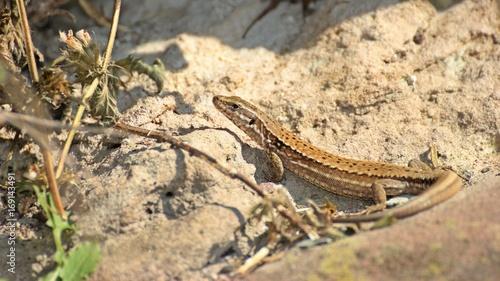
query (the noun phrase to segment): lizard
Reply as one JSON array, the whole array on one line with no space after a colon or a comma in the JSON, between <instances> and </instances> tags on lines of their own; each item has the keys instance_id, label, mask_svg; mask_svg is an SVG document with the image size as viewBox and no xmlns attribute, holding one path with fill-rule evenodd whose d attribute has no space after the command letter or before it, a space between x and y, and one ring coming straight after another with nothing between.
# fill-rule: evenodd
<instances>
[{"instance_id":1,"label":"lizard","mask_svg":"<svg viewBox=\"0 0 500 281\"><path fill-rule=\"evenodd\" d=\"M461 189L462 184L458 174L440 167L433 170L422 162L419 167L408 167L394 164L345 158L323 150L300 138L271 118L255 106L239 97L217 95L212 98L214 106L259 145L263 148L268 157L271 173L264 172L266 179L275 182L280 181L284 176L284 169L287 169L316 186L338 195L364 200L372 200L376 204L369 207L359 215L353 216L342 216L331 219L334 222L364 222L375 221L387 216L391 216L398 219L411 216L449 199ZM386 210L386 197L402 194L420 195L412 199L407 204Z\"/></svg>"}]
</instances>

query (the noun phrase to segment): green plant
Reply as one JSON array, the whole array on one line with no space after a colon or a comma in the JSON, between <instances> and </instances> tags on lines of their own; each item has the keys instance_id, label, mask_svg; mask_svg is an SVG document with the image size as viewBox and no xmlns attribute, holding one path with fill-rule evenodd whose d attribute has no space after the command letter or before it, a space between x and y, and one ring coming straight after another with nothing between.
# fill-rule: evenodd
<instances>
[{"instance_id":1,"label":"green plant","mask_svg":"<svg viewBox=\"0 0 500 281\"><path fill-rule=\"evenodd\" d=\"M69 220L65 220L57 212L55 208L54 203L50 194L44 191L40 191L39 186L33 186L39 202L47 217L47 225L52 228L53 235L56 246L56 252L54 255L54 260L58 266L51 272L41 279L44 280L82 280L94 271L101 258L101 249L99 244L95 242L85 242L74 248L66 254L62 244L62 236L65 231L76 231L77 227ZM69 217L69 212L66 212L66 216Z\"/></svg>"}]
</instances>

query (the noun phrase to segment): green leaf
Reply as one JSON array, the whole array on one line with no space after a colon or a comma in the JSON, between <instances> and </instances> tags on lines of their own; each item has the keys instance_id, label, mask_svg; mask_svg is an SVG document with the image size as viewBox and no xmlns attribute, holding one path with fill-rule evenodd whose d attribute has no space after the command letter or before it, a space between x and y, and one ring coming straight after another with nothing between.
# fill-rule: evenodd
<instances>
[{"instance_id":1,"label":"green leaf","mask_svg":"<svg viewBox=\"0 0 500 281\"><path fill-rule=\"evenodd\" d=\"M64 263L66 258L65 253L60 251L56 251L53 258L54 258L54 261L60 266L62 266Z\"/></svg>"},{"instance_id":2,"label":"green leaf","mask_svg":"<svg viewBox=\"0 0 500 281\"><path fill-rule=\"evenodd\" d=\"M145 63L141 59L137 59L132 56L128 56L127 58L115 62L116 65L123 67L123 70L135 71L135 72L149 76L156 84L157 88L157 94L161 93L163 90L165 79L165 73L166 71L163 62L158 58L154 61L152 65Z\"/></svg>"},{"instance_id":3,"label":"green leaf","mask_svg":"<svg viewBox=\"0 0 500 281\"><path fill-rule=\"evenodd\" d=\"M56 246L57 252L61 252L64 256L64 252L61 241L62 233L66 230L78 230L75 224L68 220L64 220L60 215L56 213L55 209L55 205L50 194L40 190L38 186L32 186L35 192L42 208L46 214L48 219L46 223L48 226L52 228L54 239ZM61 264L62 260L57 255L55 261ZM70 213L66 211L66 216L69 218Z\"/></svg>"},{"instance_id":4,"label":"green leaf","mask_svg":"<svg viewBox=\"0 0 500 281\"><path fill-rule=\"evenodd\" d=\"M54 281L58 280L59 273L61 269L59 266L58 267L44 276L39 279L41 281Z\"/></svg>"},{"instance_id":5,"label":"green leaf","mask_svg":"<svg viewBox=\"0 0 500 281\"><path fill-rule=\"evenodd\" d=\"M64 263L64 266L59 276L64 280L81 280L86 277L94 271L101 258L101 249L99 244L95 242L86 242L74 249L69 253L68 257Z\"/></svg>"}]
</instances>

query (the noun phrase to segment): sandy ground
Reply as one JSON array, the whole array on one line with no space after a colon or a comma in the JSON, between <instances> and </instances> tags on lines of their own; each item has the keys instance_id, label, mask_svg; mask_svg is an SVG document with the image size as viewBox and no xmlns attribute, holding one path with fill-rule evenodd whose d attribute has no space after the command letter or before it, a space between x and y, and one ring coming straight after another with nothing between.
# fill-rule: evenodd
<instances>
[{"instance_id":1,"label":"sandy ground","mask_svg":"<svg viewBox=\"0 0 500 281\"><path fill-rule=\"evenodd\" d=\"M308 250L293 249L280 261L263 266L246 278L250 280L428 280L491 280L500 275L500 197L500 23L498 6L492 1L464 1L439 11L426 1L318 1L315 12L303 20L300 5L284 2L254 26L244 40L241 36L246 27L266 5L267 1L238 0L198 1L169 1L151 0L139 5L134 1L124 1L121 22L132 30L117 37L114 57L121 58L131 53L150 61L160 57L168 69L164 91L158 95L150 95L137 87L122 93L119 99L123 122L148 129L165 130L261 183L265 183L266 156L257 145L212 106L213 95L238 95L255 104L289 129L321 148L346 157L388 162L404 165L412 158L427 160L429 144L437 144L441 162L469 179L457 196L435 208L379 231L366 232L332 244ZM114 137L82 135L71 150L74 170L78 172L79 197L72 210L80 230L72 239L74 244L89 240L100 241L104 258L90 280L224 280L229 277L218 273L222 268L247 252L253 237L241 237L236 231L259 198L241 183L226 177L202 161L168 145L136 136ZM35 218L25 218L28 239L19 241L19 271L14 280L28 280L51 271L54 248L49 229ZM287 188L297 204L304 205L308 198L322 204L326 197L344 211L356 211L371 203L332 195L287 172L281 184ZM60 46L57 30L85 28L93 31L98 41L105 42L108 29L94 26L74 4L67 7L79 20L75 26L62 19L54 19L41 35L33 34L41 49L56 57ZM137 84L151 82L137 76ZM12 278L0 269L0 277ZM105 3L104 10L110 11L111 3Z\"/></svg>"}]
</instances>

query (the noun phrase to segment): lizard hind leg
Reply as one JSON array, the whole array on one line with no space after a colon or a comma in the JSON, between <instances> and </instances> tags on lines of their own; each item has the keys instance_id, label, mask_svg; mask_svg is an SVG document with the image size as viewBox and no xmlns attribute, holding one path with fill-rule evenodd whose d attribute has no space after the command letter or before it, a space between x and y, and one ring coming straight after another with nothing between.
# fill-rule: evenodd
<instances>
[{"instance_id":1,"label":"lizard hind leg","mask_svg":"<svg viewBox=\"0 0 500 281\"><path fill-rule=\"evenodd\" d=\"M382 211L386 208L386 193L384 187L384 183L380 181L374 181L371 187L372 191L372 198L376 205L368 206L364 211L365 215L373 212Z\"/></svg>"},{"instance_id":2,"label":"lizard hind leg","mask_svg":"<svg viewBox=\"0 0 500 281\"><path fill-rule=\"evenodd\" d=\"M375 205L370 206L366 208L365 213L367 214L379 211L383 211L386 207L387 196L394 196L406 193L409 187L408 183L402 181L391 179L381 179L373 182L371 187L372 191L372 198L375 203Z\"/></svg>"}]
</instances>

